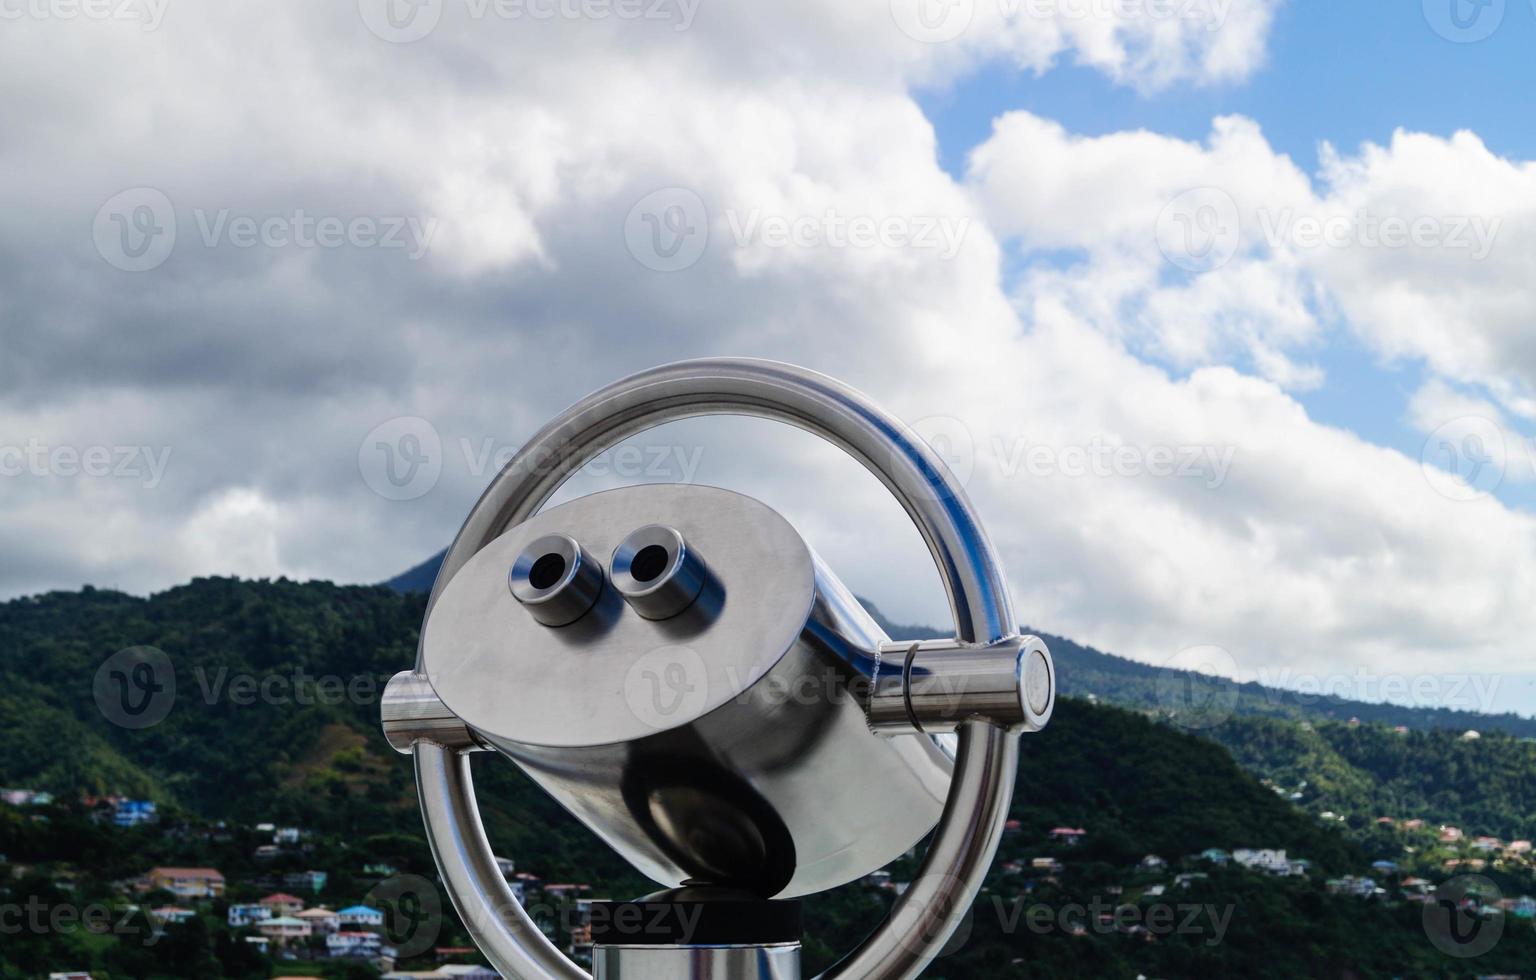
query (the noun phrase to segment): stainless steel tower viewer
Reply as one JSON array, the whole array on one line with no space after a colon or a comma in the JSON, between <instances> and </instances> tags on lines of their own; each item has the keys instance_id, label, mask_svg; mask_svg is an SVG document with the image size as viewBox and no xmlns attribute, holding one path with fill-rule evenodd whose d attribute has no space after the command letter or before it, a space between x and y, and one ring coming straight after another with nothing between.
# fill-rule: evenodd
<instances>
[{"instance_id":1,"label":"stainless steel tower viewer","mask_svg":"<svg viewBox=\"0 0 1536 980\"><path fill-rule=\"evenodd\" d=\"M919 876L880 927L825 978L915 978L935 956L971 904L997 846L1013 790L1019 734L1043 729L1054 707L1055 668L1043 642L1017 635L1002 570L965 493L937 456L904 425L846 386L813 372L763 360L719 359L672 364L621 381L577 403L535 435L490 485L449 550L432 593L415 668L391 680L383 704L384 731L398 750L414 755L425 825L446 889L483 952L504 975L537 980L588 977L555 949L510 896L479 822L465 753L490 749L510 759L666 892L606 909L593 953L597 980L800 979L797 898L876 871L938 827ZM888 638L789 523L756 499L705 486L636 486L590 495L542 512L540 507L574 470L626 437L669 420L723 412L791 422L842 447L879 477L905 507L929 545L951 599L956 634L953 640L914 642Z\"/></svg>"}]
</instances>

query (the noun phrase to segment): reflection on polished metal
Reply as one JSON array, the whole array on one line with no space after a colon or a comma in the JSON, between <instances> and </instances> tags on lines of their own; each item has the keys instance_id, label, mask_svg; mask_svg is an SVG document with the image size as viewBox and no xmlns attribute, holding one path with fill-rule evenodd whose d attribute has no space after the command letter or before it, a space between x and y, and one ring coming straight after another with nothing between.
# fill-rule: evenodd
<instances>
[{"instance_id":1,"label":"reflection on polished metal","mask_svg":"<svg viewBox=\"0 0 1536 980\"><path fill-rule=\"evenodd\" d=\"M566 626L580 619L596 604L603 589L603 573L597 562L574 538L562 533L550 533L527 543L511 563L507 581L512 594L537 621L548 628Z\"/></svg>"},{"instance_id":2,"label":"reflection on polished metal","mask_svg":"<svg viewBox=\"0 0 1536 980\"><path fill-rule=\"evenodd\" d=\"M409 755L416 740L424 740L450 749L476 751L486 747L458 716L449 711L433 690L425 676L410 670L395 675L386 685L381 704L382 726L387 740L396 751Z\"/></svg>"},{"instance_id":3,"label":"reflection on polished metal","mask_svg":"<svg viewBox=\"0 0 1536 980\"><path fill-rule=\"evenodd\" d=\"M950 736L873 734L863 720L890 669L888 640L862 622L856 604L797 536L783 538L788 557L774 564L778 593L733 589L732 545L719 552L706 535L723 534L724 525L685 513L631 514L628 529L663 521L695 541L724 585L721 608L651 622L605 593L580 621L542 636L589 636L565 657L545 658L536 674L493 658L521 656L504 635L456 656L451 641L490 633L454 621L482 616L482 625L505 618L481 601L477 555L526 542L530 533L570 533L533 516L570 474L596 455L636 432L676 419L729 412L791 422L845 449L892 489L928 543L955 612L956 648L970 655L1015 633L1002 569L960 486L922 439L850 388L810 371L764 361L714 360L669 365L622 381L574 405L530 440L478 502L445 559L430 601L417 667L463 726L554 785L550 770L567 759L572 779L603 750L582 726L606 726L609 735L646 724L648 733L622 735L615 754L646 743L681 748L718 763L717 779L684 778L671 788L658 776L660 759L619 770L641 776L623 814L585 814L593 827L640 829L640 837L615 842L633 862L647 846L677 867L703 857L766 891L783 879L781 891L846 873L832 864L802 875L800 845L817 853L836 839L809 831L798 814L851 792L837 782L842 757L885 759L894 779L887 792L913 794L939 768ZM963 672L975 697L942 697L939 666L927 668L908 720L941 731L953 726L958 746L933 841L918 876L892 909L891 918L824 978L913 979L932 960L971 906L1000 838L1014 784L1020 731L1049 717L1054 683L1048 654L1024 657L1008 697L994 650ZM483 836L463 748L422 732L413 747L427 835L451 899L483 952L504 975L535 980L586 976L555 949L511 897ZM480 666L480 686L503 693L538 688L561 661L604 656L603 637L634 630L643 622L669 638L668 648L632 647L626 671L592 670L585 686L560 684L559 694L576 696L569 727L546 712L529 718L486 711L461 677L478 672L454 656ZM701 643L713 650L737 615L765 622L769 632L725 661L740 679L722 690L690 688L689 666L712 683L715 664L682 652ZM827 667L860 696L771 703L778 681L801 682ZM719 816L714 839L685 853L666 844L701 813ZM630 718L611 721L584 712L627 690L662 693L663 698L631 700ZM747 498L709 496L723 512L755 515L756 527L777 528L782 518ZM866 836L880 836L891 811L871 806L859 824ZM747 744L773 718L784 730L756 756ZM664 495L622 497L662 510ZM581 512L593 528L603 521L594 509ZM845 723L851 707L860 723L856 734ZM773 757L788 765L784 772L761 765ZM803 751L783 754L797 737ZM839 734L810 730L825 722ZM715 977L755 976L726 970ZM759 607L748 617L737 606Z\"/></svg>"},{"instance_id":4,"label":"reflection on polished metal","mask_svg":"<svg viewBox=\"0 0 1536 980\"><path fill-rule=\"evenodd\" d=\"M1038 732L1045 727L1054 708L1054 667L1048 648L1037 636L1012 637L984 646L943 639L881 645L881 666L869 695L867 708L871 727L884 735L954 732L962 722L978 717L1019 732Z\"/></svg>"},{"instance_id":5,"label":"reflection on polished metal","mask_svg":"<svg viewBox=\"0 0 1536 980\"><path fill-rule=\"evenodd\" d=\"M668 619L681 613L697 600L711 578L696 550L690 547L679 530L665 525L651 524L636 530L626 537L613 552L611 575L616 588L633 609L644 618L652 620Z\"/></svg>"},{"instance_id":6,"label":"reflection on polished metal","mask_svg":"<svg viewBox=\"0 0 1536 980\"><path fill-rule=\"evenodd\" d=\"M822 891L853 881L890 862L920 842L938 821L952 773L952 759L932 738L882 738L871 732L856 690L868 687L885 634L783 517L758 501L729 491L703 486L641 485L592 494L540 513L495 539L461 569L439 597L422 635L423 670L448 709L529 775L646 876L668 888L697 880L787 899ZM723 585L670 619L649 619L614 598L600 603L578 622L554 631L530 620L499 585L508 557L539 549L556 527L600 554L632 546L641 514L711 557L711 573ZM880 833L869 833L870 814L879 814Z\"/></svg>"},{"instance_id":7,"label":"reflection on polished metal","mask_svg":"<svg viewBox=\"0 0 1536 980\"><path fill-rule=\"evenodd\" d=\"M594 980L737 980L800 980L800 946L795 944L768 946L713 946L699 947L615 946L597 947L594 951Z\"/></svg>"}]
</instances>

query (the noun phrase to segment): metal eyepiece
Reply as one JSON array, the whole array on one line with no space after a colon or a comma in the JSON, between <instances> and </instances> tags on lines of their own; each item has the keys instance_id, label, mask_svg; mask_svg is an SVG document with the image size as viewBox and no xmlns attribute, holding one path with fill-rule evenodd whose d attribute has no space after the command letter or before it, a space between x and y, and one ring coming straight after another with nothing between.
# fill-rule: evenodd
<instances>
[{"instance_id":1,"label":"metal eyepiece","mask_svg":"<svg viewBox=\"0 0 1536 980\"><path fill-rule=\"evenodd\" d=\"M550 627L565 626L581 618L595 605L602 591L604 578L600 565L570 535L550 534L537 539L525 547L515 560L509 574L509 584L512 594L538 622Z\"/></svg>"},{"instance_id":2,"label":"metal eyepiece","mask_svg":"<svg viewBox=\"0 0 1536 980\"><path fill-rule=\"evenodd\" d=\"M681 533L673 527L657 524L643 527L631 532L615 550L611 563L612 580L617 591L640 616L650 620L663 620L676 616L693 604L703 590L709 573L697 554L688 547Z\"/></svg>"}]
</instances>

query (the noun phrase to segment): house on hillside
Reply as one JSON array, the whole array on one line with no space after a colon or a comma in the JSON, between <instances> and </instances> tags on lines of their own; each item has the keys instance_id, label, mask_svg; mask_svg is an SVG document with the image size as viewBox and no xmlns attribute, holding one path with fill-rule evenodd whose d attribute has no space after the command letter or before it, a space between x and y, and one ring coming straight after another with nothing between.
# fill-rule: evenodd
<instances>
[{"instance_id":1,"label":"house on hillside","mask_svg":"<svg viewBox=\"0 0 1536 980\"><path fill-rule=\"evenodd\" d=\"M431 971L393 971L382 974L381 980L500 980L500 974L484 966L457 964L448 964Z\"/></svg>"},{"instance_id":2,"label":"house on hillside","mask_svg":"<svg viewBox=\"0 0 1536 980\"><path fill-rule=\"evenodd\" d=\"M1463 831L1458 827L1447 825L1442 825L1439 829L1438 838L1441 843L1453 843L1460 842L1464 836Z\"/></svg>"},{"instance_id":3,"label":"house on hillside","mask_svg":"<svg viewBox=\"0 0 1536 980\"><path fill-rule=\"evenodd\" d=\"M1206 848L1199 856L1200 859L1216 864L1220 866L1224 866L1231 861L1232 856L1228 851L1217 848Z\"/></svg>"},{"instance_id":4,"label":"house on hillside","mask_svg":"<svg viewBox=\"0 0 1536 980\"><path fill-rule=\"evenodd\" d=\"M153 801L141 800L117 800L112 809L113 824L121 828L130 828L156 822L158 818L157 806Z\"/></svg>"},{"instance_id":5,"label":"house on hillside","mask_svg":"<svg viewBox=\"0 0 1536 980\"><path fill-rule=\"evenodd\" d=\"M1166 860L1155 854L1147 854L1139 863L1138 867L1142 870L1147 871L1158 870L1166 867Z\"/></svg>"},{"instance_id":6,"label":"house on hillside","mask_svg":"<svg viewBox=\"0 0 1536 980\"><path fill-rule=\"evenodd\" d=\"M376 933L364 931L343 931L325 936L328 955L333 958L362 958L375 959L385 955L393 956L394 950L384 946L381 937Z\"/></svg>"},{"instance_id":7,"label":"house on hillside","mask_svg":"<svg viewBox=\"0 0 1536 980\"><path fill-rule=\"evenodd\" d=\"M152 869L145 875L146 890L163 889L182 899L210 899L223 897L225 890L225 878L217 869L207 868L161 867Z\"/></svg>"},{"instance_id":8,"label":"house on hillside","mask_svg":"<svg viewBox=\"0 0 1536 980\"><path fill-rule=\"evenodd\" d=\"M1354 896L1363 898L1385 893L1384 889L1380 888L1374 880L1368 877L1347 876L1337 879L1330 879L1325 885L1330 894Z\"/></svg>"},{"instance_id":9,"label":"house on hillside","mask_svg":"<svg viewBox=\"0 0 1536 980\"><path fill-rule=\"evenodd\" d=\"M231 904L227 911L227 925L232 928L241 928L255 925L273 918L273 911L270 907L259 904Z\"/></svg>"},{"instance_id":10,"label":"house on hillside","mask_svg":"<svg viewBox=\"0 0 1536 980\"><path fill-rule=\"evenodd\" d=\"M155 924L179 924L187 922L196 916L195 911L174 906L163 906L150 910L150 921Z\"/></svg>"},{"instance_id":11,"label":"house on hillside","mask_svg":"<svg viewBox=\"0 0 1536 980\"><path fill-rule=\"evenodd\" d=\"M284 893L274 893L260 900L259 904L270 909L273 916L278 917L295 915L304 908L303 900L295 896Z\"/></svg>"},{"instance_id":12,"label":"house on hillside","mask_svg":"<svg viewBox=\"0 0 1536 980\"><path fill-rule=\"evenodd\" d=\"M311 870L285 874L283 880L284 887L302 890L307 890L318 893L324 889L328 879L328 872Z\"/></svg>"},{"instance_id":13,"label":"house on hillside","mask_svg":"<svg viewBox=\"0 0 1536 980\"><path fill-rule=\"evenodd\" d=\"M322 906L301 911L295 917L310 924L313 935L330 935L339 931L341 922L339 914Z\"/></svg>"},{"instance_id":14,"label":"house on hillside","mask_svg":"<svg viewBox=\"0 0 1536 980\"><path fill-rule=\"evenodd\" d=\"M280 916L261 923L257 927L258 931L276 945L285 945L296 942L302 942L309 939L313 933L310 923L292 916Z\"/></svg>"},{"instance_id":15,"label":"house on hillside","mask_svg":"<svg viewBox=\"0 0 1536 980\"><path fill-rule=\"evenodd\" d=\"M1086 830L1082 828L1056 827L1050 831L1051 840L1071 845L1078 845L1086 835Z\"/></svg>"},{"instance_id":16,"label":"house on hillside","mask_svg":"<svg viewBox=\"0 0 1536 980\"><path fill-rule=\"evenodd\" d=\"M1279 875L1289 875L1303 873L1305 869L1299 872L1294 869L1284 849L1261 848L1257 849L1240 848L1233 852L1233 860L1242 867Z\"/></svg>"},{"instance_id":17,"label":"house on hillside","mask_svg":"<svg viewBox=\"0 0 1536 980\"><path fill-rule=\"evenodd\" d=\"M340 910L337 914L343 926L358 926L374 928L382 927L384 923L384 913L380 910L362 905L357 905Z\"/></svg>"}]
</instances>

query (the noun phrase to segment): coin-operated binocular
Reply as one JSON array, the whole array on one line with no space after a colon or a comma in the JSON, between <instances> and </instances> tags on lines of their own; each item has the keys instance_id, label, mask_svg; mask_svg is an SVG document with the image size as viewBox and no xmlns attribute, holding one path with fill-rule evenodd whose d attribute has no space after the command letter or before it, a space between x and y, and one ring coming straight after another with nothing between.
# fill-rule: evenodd
<instances>
[{"instance_id":1,"label":"coin-operated binocular","mask_svg":"<svg viewBox=\"0 0 1536 980\"><path fill-rule=\"evenodd\" d=\"M724 359L680 363L644 372L589 396L542 429L493 481L449 549L431 595L415 670L394 677L383 700L383 728L395 748L413 755L426 830L445 888L483 953L503 975L530 980L579 980L587 974L557 950L513 898L486 839L472 790L467 752L491 750L508 758L664 891L593 908L593 975L599 980L800 980L800 896L837 887L879 869L934 833L924 863L883 924L824 978L912 978L934 958L967 912L996 850L1013 790L1020 733L1043 729L1054 707L1054 665L1043 642L1016 633L1005 578L981 525L955 478L924 442L862 395L822 375L770 361ZM541 512L540 508L572 472L628 436L667 421L708 414L742 414L790 422L842 447L879 477L905 507L928 544L952 600L956 638L916 642L891 640L787 521L761 502L726 490L690 485L644 485L596 493Z\"/></svg>"}]
</instances>

